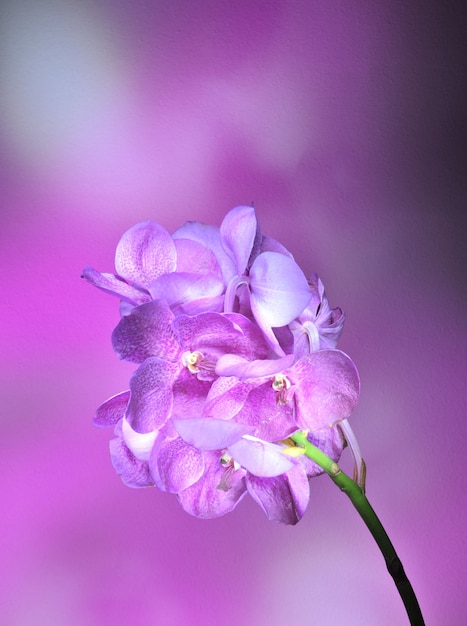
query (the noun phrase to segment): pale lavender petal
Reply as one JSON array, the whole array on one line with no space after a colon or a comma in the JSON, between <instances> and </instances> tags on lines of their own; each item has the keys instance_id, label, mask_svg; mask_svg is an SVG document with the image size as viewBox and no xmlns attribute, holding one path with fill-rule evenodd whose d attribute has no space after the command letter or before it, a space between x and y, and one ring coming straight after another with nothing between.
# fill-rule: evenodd
<instances>
[{"instance_id":1,"label":"pale lavender petal","mask_svg":"<svg viewBox=\"0 0 467 626\"><path fill-rule=\"evenodd\" d=\"M256 320L262 329L274 327L280 327L288 324L303 311L310 298L310 289L305 276L300 268L291 258L275 252L264 252L257 257L250 270L251 307Z\"/></svg>"},{"instance_id":2,"label":"pale lavender petal","mask_svg":"<svg viewBox=\"0 0 467 626\"><path fill-rule=\"evenodd\" d=\"M115 260L115 266L118 274L127 280L140 286L147 287L161 275L176 270L176 249L171 237L165 228L152 221L147 221L137 224L124 233L117 246Z\"/></svg>"},{"instance_id":3,"label":"pale lavender petal","mask_svg":"<svg viewBox=\"0 0 467 626\"><path fill-rule=\"evenodd\" d=\"M227 491L218 487L221 485L226 470L220 461L220 452L203 452L205 463L205 471L201 478L193 485L178 493L179 500L185 511L194 516L205 519L216 518L232 511L246 494L245 473L241 468L235 471L231 486Z\"/></svg>"},{"instance_id":4,"label":"pale lavender petal","mask_svg":"<svg viewBox=\"0 0 467 626\"><path fill-rule=\"evenodd\" d=\"M182 273L177 271L173 273L163 275L150 286L149 290L154 300L161 299L165 299L170 307L174 307L194 300L198 300L204 298L215 298L222 295L224 287L223 282L217 277L213 275L204 275L193 273Z\"/></svg>"},{"instance_id":5,"label":"pale lavender petal","mask_svg":"<svg viewBox=\"0 0 467 626\"><path fill-rule=\"evenodd\" d=\"M254 208L246 206L239 206L229 211L223 220L220 229L221 240L227 253L233 258L235 263L237 274L242 275L246 270L255 239L257 228L257 223Z\"/></svg>"},{"instance_id":6,"label":"pale lavender petal","mask_svg":"<svg viewBox=\"0 0 467 626\"><path fill-rule=\"evenodd\" d=\"M244 379L262 377L268 377L278 373L291 366L294 360L294 355L288 355L284 357L276 359L262 359L249 361L240 356L232 354L227 354L221 356L217 362L216 369L216 373L220 376L234 376L240 379Z\"/></svg>"},{"instance_id":7,"label":"pale lavender petal","mask_svg":"<svg viewBox=\"0 0 467 626\"><path fill-rule=\"evenodd\" d=\"M151 300L151 296L146 290L138 288L129 284L121 278L109 273L101 273L90 267L85 267L81 275L86 281L107 293L118 297L132 305L138 305Z\"/></svg>"},{"instance_id":8,"label":"pale lavender petal","mask_svg":"<svg viewBox=\"0 0 467 626\"><path fill-rule=\"evenodd\" d=\"M125 443L136 458L143 461L148 461L150 456L151 451L158 436L158 430L151 431L146 433L139 433L135 431L127 421L126 417L122 418L121 426L122 436Z\"/></svg>"},{"instance_id":9,"label":"pale lavender petal","mask_svg":"<svg viewBox=\"0 0 467 626\"><path fill-rule=\"evenodd\" d=\"M115 425L124 415L129 401L130 395L130 391L124 391L111 397L98 408L93 419L94 426L101 427L106 427Z\"/></svg>"},{"instance_id":10,"label":"pale lavender petal","mask_svg":"<svg viewBox=\"0 0 467 626\"><path fill-rule=\"evenodd\" d=\"M233 260L226 252L223 247L221 242L220 231L218 227L212 225L208 225L195 221L189 221L172 234L174 240L182 238L196 241L208 247L213 252L220 267L225 284L236 274L235 265Z\"/></svg>"},{"instance_id":11,"label":"pale lavender petal","mask_svg":"<svg viewBox=\"0 0 467 626\"><path fill-rule=\"evenodd\" d=\"M276 477L266 478L259 478L251 474L247 474L246 481L248 492L259 505L269 520L294 525L302 518L308 505L310 492L309 485L305 470L298 464L292 467L287 473Z\"/></svg>"},{"instance_id":12,"label":"pale lavender petal","mask_svg":"<svg viewBox=\"0 0 467 626\"><path fill-rule=\"evenodd\" d=\"M147 433L160 428L166 421L171 413L173 401L172 387L178 371L178 365L152 357L143 362L130 379L130 388L131 394L130 401L127 411L127 418L134 431L140 433Z\"/></svg>"},{"instance_id":13,"label":"pale lavender petal","mask_svg":"<svg viewBox=\"0 0 467 626\"><path fill-rule=\"evenodd\" d=\"M160 443L156 444L153 448L149 463L151 472L155 483L161 490L176 493L189 487L199 480L203 473L204 469L204 459L201 451L188 444L179 437L173 439L161 438Z\"/></svg>"},{"instance_id":14,"label":"pale lavender petal","mask_svg":"<svg viewBox=\"0 0 467 626\"><path fill-rule=\"evenodd\" d=\"M205 418L177 418L172 420L173 425L184 441L201 450L222 450L237 441L244 435L251 432L252 428L248 425L242 424L236 422L219 419Z\"/></svg>"},{"instance_id":15,"label":"pale lavender petal","mask_svg":"<svg viewBox=\"0 0 467 626\"><path fill-rule=\"evenodd\" d=\"M130 314L122 318L112 334L112 345L118 357L133 362L140 363L149 357L155 356L169 360L177 359L179 352L178 343L174 335L171 324L174 316L167 304L163 301L153 301L134 308Z\"/></svg>"},{"instance_id":16,"label":"pale lavender petal","mask_svg":"<svg viewBox=\"0 0 467 626\"><path fill-rule=\"evenodd\" d=\"M349 416L357 404L359 395L359 376L354 364L349 357L339 350L321 350L312 353L301 359L285 373L295 387L296 415L297 427L312 431L321 429Z\"/></svg>"},{"instance_id":17,"label":"pale lavender petal","mask_svg":"<svg viewBox=\"0 0 467 626\"><path fill-rule=\"evenodd\" d=\"M286 472L292 468L293 464L282 451L282 447L247 436L228 446L228 450L234 460L251 473L260 477L270 477L277 476Z\"/></svg>"},{"instance_id":18,"label":"pale lavender petal","mask_svg":"<svg viewBox=\"0 0 467 626\"><path fill-rule=\"evenodd\" d=\"M172 417L179 417L183 418L202 415L204 404L212 383L209 381L199 379L198 376L190 372L187 368L183 368L178 375L173 387L173 399Z\"/></svg>"},{"instance_id":19,"label":"pale lavender petal","mask_svg":"<svg viewBox=\"0 0 467 626\"><path fill-rule=\"evenodd\" d=\"M180 238L175 238L174 242L177 253L177 258L176 273L210 274L222 280L222 273L218 262L214 254L210 248L200 242L188 239Z\"/></svg>"},{"instance_id":20,"label":"pale lavender petal","mask_svg":"<svg viewBox=\"0 0 467 626\"><path fill-rule=\"evenodd\" d=\"M109 443L111 460L116 472L127 486L134 487L144 487L153 485L153 481L149 469L148 463L140 460L135 457L126 445L117 431L117 437L113 438Z\"/></svg>"},{"instance_id":21,"label":"pale lavender petal","mask_svg":"<svg viewBox=\"0 0 467 626\"><path fill-rule=\"evenodd\" d=\"M280 397L279 392L275 391L272 386L272 379L267 381L251 390L242 407L235 416L235 420L251 426L253 430L252 434L260 439L267 441L279 441L285 439L298 429L295 421L293 396L291 401L280 401Z\"/></svg>"},{"instance_id":22,"label":"pale lavender petal","mask_svg":"<svg viewBox=\"0 0 467 626\"><path fill-rule=\"evenodd\" d=\"M214 381L209 392L203 411L203 415L210 417L217 417L221 419L229 420L239 412L247 398L251 390L262 383L261 379L254 381L250 380L246 381L241 381L235 377L225 377L223 376Z\"/></svg>"}]
</instances>

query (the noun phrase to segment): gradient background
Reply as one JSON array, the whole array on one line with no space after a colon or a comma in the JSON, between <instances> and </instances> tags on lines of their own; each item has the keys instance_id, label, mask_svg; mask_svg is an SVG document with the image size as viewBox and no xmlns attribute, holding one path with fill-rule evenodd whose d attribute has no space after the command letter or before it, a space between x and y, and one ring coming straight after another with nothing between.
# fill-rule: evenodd
<instances>
[{"instance_id":1,"label":"gradient background","mask_svg":"<svg viewBox=\"0 0 467 626\"><path fill-rule=\"evenodd\" d=\"M362 399L352 421L368 464L368 495L402 558L430 626L465 624L466 543L465 406L466 341L465 242L466 167L465 14L462 2L201 2L9 0L1 2L0 64L1 112L1 411L0 622L2 626L283 625L406 625L404 610L378 550L351 505L326 477L312 480L312 499L306 516L295 528L269 523L254 502L245 499L230 516L203 522L184 513L174 497L155 490L128 490L116 477L107 454L111 431L93 429L90 421L97 405L126 386L132 367L116 360L109 336L118 319L118 301L83 283L79 274L85 265L112 272L114 249L123 231L140 220L154 219L172 231L189 218L219 224L230 207L254 202L263 231L287 245L307 274L317 270L325 283L331 304L347 311L347 323L341 346L355 361L362 375Z\"/></svg>"}]
</instances>

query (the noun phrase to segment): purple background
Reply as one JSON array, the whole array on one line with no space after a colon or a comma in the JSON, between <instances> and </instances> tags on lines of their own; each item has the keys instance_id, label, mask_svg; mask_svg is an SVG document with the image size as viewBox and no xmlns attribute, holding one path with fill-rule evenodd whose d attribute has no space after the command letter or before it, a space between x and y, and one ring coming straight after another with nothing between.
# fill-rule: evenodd
<instances>
[{"instance_id":1,"label":"purple background","mask_svg":"<svg viewBox=\"0 0 467 626\"><path fill-rule=\"evenodd\" d=\"M110 347L110 334L118 319L118 302L78 278L85 265L112 272L114 248L124 230L140 220L154 219L172 231L189 218L218 224L230 207L254 202L264 232L277 238L292 251L306 273L317 271L324 281L331 304L347 311L347 322L341 346L356 362L362 377L362 399L352 421L368 464L368 495L401 556L429 624L460 626L465 620L465 399L465 145L466 125L464 12L449 2L187 2L12 0L2 2L0 43L1 133L1 414L0 623L10 626L235 625L331 624L392 626L406 623L402 605L377 548L348 501L325 476L312 481L312 499L305 517L295 528L269 523L254 502L245 499L230 516L203 522L184 513L174 497L155 490L129 490L116 478L107 453L111 431L92 429L93 410L110 395L126 388L132 366L119 362ZM342 465L351 468L347 452Z\"/></svg>"}]
</instances>

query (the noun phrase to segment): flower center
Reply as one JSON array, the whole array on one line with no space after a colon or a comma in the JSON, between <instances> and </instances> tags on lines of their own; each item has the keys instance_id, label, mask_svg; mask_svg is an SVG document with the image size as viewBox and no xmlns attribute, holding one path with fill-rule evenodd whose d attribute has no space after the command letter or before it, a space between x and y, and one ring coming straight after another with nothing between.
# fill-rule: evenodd
<instances>
[{"instance_id":1,"label":"flower center","mask_svg":"<svg viewBox=\"0 0 467 626\"><path fill-rule=\"evenodd\" d=\"M220 458L220 463L225 469L219 484L218 484L217 488L223 491L227 492L232 486L234 479L234 475L236 471L240 468L240 465L233 459L229 453L225 452Z\"/></svg>"},{"instance_id":2,"label":"flower center","mask_svg":"<svg viewBox=\"0 0 467 626\"><path fill-rule=\"evenodd\" d=\"M199 351L185 351L182 356L182 363L192 374L201 374L201 378L211 377L215 375L216 360L211 357L205 355Z\"/></svg>"},{"instance_id":3,"label":"flower center","mask_svg":"<svg viewBox=\"0 0 467 626\"><path fill-rule=\"evenodd\" d=\"M277 405L285 405L288 401L288 391L291 385L290 381L285 375L281 374L276 374L273 379L272 383L272 387L275 392L277 392Z\"/></svg>"},{"instance_id":4,"label":"flower center","mask_svg":"<svg viewBox=\"0 0 467 626\"><path fill-rule=\"evenodd\" d=\"M183 353L182 358L182 362L184 366L188 368L191 373L198 373L201 368L201 363L204 359L204 355L198 351L190 352L188 351Z\"/></svg>"}]
</instances>

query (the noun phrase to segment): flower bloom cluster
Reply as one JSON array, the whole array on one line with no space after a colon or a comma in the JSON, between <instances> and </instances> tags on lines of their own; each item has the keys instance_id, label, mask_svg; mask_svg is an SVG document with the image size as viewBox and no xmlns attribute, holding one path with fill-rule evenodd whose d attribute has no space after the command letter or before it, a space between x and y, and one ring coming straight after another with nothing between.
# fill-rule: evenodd
<instances>
[{"instance_id":1,"label":"flower bloom cluster","mask_svg":"<svg viewBox=\"0 0 467 626\"><path fill-rule=\"evenodd\" d=\"M359 393L358 372L349 357L335 348L344 324L344 312L329 307L321 280L316 276L307 279L288 251L278 241L261 234L253 207L239 206L227 213L220 227L189 221L171 235L160 225L149 220L136 225L125 233L116 247L115 274L100 273L88 266L82 275L89 283L120 298L121 318L111 337L117 357L138 364L126 390L110 398L96 410L94 425L115 427L110 449L112 464L124 483L133 487L153 486L176 495L185 511L200 518L213 518L231 511L248 492L270 519L293 525L302 517L309 501L309 479L323 471L296 447L290 437L300 429L308 432L308 440L337 462L346 442L338 423L344 423L356 405Z\"/></svg>"}]
</instances>

